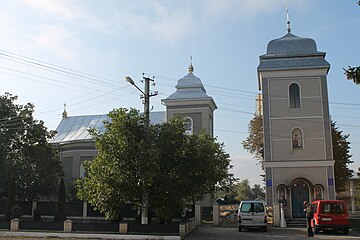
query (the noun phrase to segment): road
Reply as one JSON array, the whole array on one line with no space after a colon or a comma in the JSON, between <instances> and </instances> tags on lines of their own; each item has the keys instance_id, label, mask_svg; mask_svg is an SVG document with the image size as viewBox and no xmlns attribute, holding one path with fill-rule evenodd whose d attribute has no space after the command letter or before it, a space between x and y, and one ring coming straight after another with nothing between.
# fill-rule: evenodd
<instances>
[{"instance_id":1,"label":"road","mask_svg":"<svg viewBox=\"0 0 360 240\"><path fill-rule=\"evenodd\" d=\"M211 226L201 225L186 237L185 240L237 240L241 239L248 240L271 239L285 240L308 239L335 239L339 240L352 239L360 239L360 232L356 231L350 231L349 235L345 235L339 232L337 233L330 232L317 234L312 238L306 237L306 228L269 228L267 232L256 231L254 230L248 231L238 232L237 228L229 227L215 227Z\"/></svg>"}]
</instances>

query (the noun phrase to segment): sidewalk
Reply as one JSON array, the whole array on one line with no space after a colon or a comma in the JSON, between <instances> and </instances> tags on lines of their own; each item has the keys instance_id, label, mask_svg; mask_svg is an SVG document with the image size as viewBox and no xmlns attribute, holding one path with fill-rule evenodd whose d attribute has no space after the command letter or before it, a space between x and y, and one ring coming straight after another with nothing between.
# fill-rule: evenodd
<instances>
[{"instance_id":1,"label":"sidewalk","mask_svg":"<svg viewBox=\"0 0 360 240\"><path fill-rule=\"evenodd\" d=\"M165 236L143 235L132 235L110 234L102 234L96 233L98 234L80 233L72 233L50 232L20 232L0 231L0 238L3 239L7 237L21 237L22 240L24 237L35 238L47 238L51 237L58 238L67 238L90 239L135 239L140 240L144 239L148 240L181 240L181 236Z\"/></svg>"}]
</instances>

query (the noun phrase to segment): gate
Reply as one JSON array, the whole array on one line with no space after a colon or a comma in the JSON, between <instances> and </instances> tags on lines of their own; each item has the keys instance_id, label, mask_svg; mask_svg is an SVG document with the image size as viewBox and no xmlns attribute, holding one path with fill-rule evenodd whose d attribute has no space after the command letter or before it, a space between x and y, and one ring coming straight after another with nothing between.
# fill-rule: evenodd
<instances>
[{"instance_id":1,"label":"gate","mask_svg":"<svg viewBox=\"0 0 360 240\"><path fill-rule=\"evenodd\" d=\"M222 205L220 204L218 205L219 209L219 225L222 226L237 226L238 221L237 220L237 215L239 204L230 204Z\"/></svg>"}]
</instances>

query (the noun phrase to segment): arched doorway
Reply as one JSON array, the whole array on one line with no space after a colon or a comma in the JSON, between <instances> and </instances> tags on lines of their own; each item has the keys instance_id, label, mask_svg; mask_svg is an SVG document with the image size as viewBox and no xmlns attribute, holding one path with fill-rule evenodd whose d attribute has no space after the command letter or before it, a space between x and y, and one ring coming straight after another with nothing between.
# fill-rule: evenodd
<instances>
[{"instance_id":1,"label":"arched doorway","mask_svg":"<svg viewBox=\"0 0 360 240\"><path fill-rule=\"evenodd\" d=\"M304 207L303 202L305 201L309 201L309 187L307 183L303 180L302 179L298 179L293 182L293 183L291 187L291 192L292 212L292 218L305 218L305 212L303 211Z\"/></svg>"}]
</instances>

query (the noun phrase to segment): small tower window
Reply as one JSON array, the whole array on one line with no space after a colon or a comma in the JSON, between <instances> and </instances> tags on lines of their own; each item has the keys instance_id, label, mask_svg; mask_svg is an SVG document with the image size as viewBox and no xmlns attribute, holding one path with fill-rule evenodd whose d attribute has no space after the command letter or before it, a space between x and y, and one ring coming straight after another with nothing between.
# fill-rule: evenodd
<instances>
[{"instance_id":1,"label":"small tower window","mask_svg":"<svg viewBox=\"0 0 360 240\"><path fill-rule=\"evenodd\" d=\"M296 83L291 83L289 87L289 92L290 108L300 108L300 88L298 84Z\"/></svg>"},{"instance_id":2,"label":"small tower window","mask_svg":"<svg viewBox=\"0 0 360 240\"><path fill-rule=\"evenodd\" d=\"M303 138L302 134L303 136L301 129L297 128L295 128L294 130L293 128L292 135L292 148L295 149L303 149Z\"/></svg>"},{"instance_id":3,"label":"small tower window","mask_svg":"<svg viewBox=\"0 0 360 240\"><path fill-rule=\"evenodd\" d=\"M193 133L193 120L189 117L185 117L184 119L184 123L185 133L189 135L192 135Z\"/></svg>"}]
</instances>

